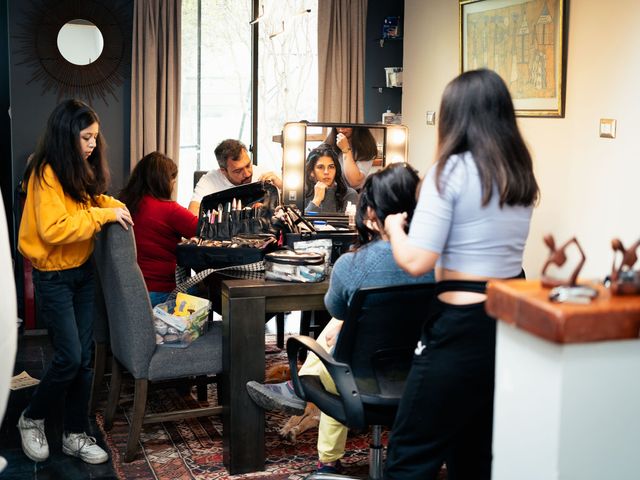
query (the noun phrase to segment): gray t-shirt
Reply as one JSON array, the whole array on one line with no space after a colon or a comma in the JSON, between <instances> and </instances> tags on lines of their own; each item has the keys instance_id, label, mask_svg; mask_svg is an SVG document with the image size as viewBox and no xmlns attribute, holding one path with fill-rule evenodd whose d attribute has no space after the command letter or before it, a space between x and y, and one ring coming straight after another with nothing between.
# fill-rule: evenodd
<instances>
[{"instance_id":1,"label":"gray t-shirt","mask_svg":"<svg viewBox=\"0 0 640 480\"><path fill-rule=\"evenodd\" d=\"M482 189L477 167L470 152L450 157L441 177L442 195L438 192L435 181L436 165L432 166L423 182L418 202L409 230L409 240L412 245L440 254L438 267L474 275L499 278L511 278L521 273L523 253L528 233L533 206L499 206L499 197L495 189L490 202L482 207Z\"/></svg>"},{"instance_id":2,"label":"gray t-shirt","mask_svg":"<svg viewBox=\"0 0 640 480\"><path fill-rule=\"evenodd\" d=\"M366 287L399 285L434 282L434 276L433 271L418 277L414 277L403 271L396 263L393 257L390 242L381 240L377 240L370 243L353 252L345 253L336 261L331 273L329 287L324 300L326 308L333 317L340 320L346 319L349 305L356 291L361 288Z\"/></svg>"},{"instance_id":3,"label":"gray t-shirt","mask_svg":"<svg viewBox=\"0 0 640 480\"><path fill-rule=\"evenodd\" d=\"M307 205L305 211L310 212L323 213L327 212L340 213L344 213L347 203L357 204L358 196L357 192L353 189L347 186L347 191L343 200L344 204L341 209L337 209L336 194L336 187L334 183L334 186L327 188L324 199L319 206L312 203L313 195Z\"/></svg>"}]
</instances>

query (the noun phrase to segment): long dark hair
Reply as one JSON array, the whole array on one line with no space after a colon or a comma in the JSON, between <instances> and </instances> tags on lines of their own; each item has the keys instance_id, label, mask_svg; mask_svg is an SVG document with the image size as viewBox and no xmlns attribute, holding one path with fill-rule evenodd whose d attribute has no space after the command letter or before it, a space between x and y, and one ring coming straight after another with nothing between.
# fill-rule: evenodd
<instances>
[{"instance_id":1,"label":"long dark hair","mask_svg":"<svg viewBox=\"0 0 640 480\"><path fill-rule=\"evenodd\" d=\"M172 190L172 180L176 178L178 172L178 168L172 159L162 153L155 151L144 156L136 165L125 188L121 192L119 198L124 202L132 213L135 213L143 196L148 195L160 200L171 200Z\"/></svg>"},{"instance_id":2,"label":"long dark hair","mask_svg":"<svg viewBox=\"0 0 640 480\"><path fill-rule=\"evenodd\" d=\"M338 155L336 150L331 146L327 144L321 144L310 152L307 158L305 168L305 198L308 200L313 198L314 192L314 187L317 181L313 176L315 165L321 157L330 157L334 162L336 169L335 173L336 193L336 207L339 212L345 209L344 199L348 190L348 187L342 173L341 166L338 160Z\"/></svg>"},{"instance_id":3,"label":"long dark hair","mask_svg":"<svg viewBox=\"0 0 640 480\"><path fill-rule=\"evenodd\" d=\"M438 191L442 188L441 175L450 156L470 151L477 166L482 187L482 206L490 201L495 187L500 199L500 204L529 206L536 202L540 193L534 174L531 157L517 126L513 104L508 89L499 75L492 71L483 69L463 73L448 84L443 95L440 108L437 161L437 181Z\"/></svg>"},{"instance_id":4,"label":"long dark hair","mask_svg":"<svg viewBox=\"0 0 640 480\"><path fill-rule=\"evenodd\" d=\"M356 213L356 227L358 235L356 246L361 246L379 238L380 233L367 227L368 207L374 211L382 229L386 216L397 213L407 212L408 216L407 225L411 221L417 202L416 192L420 180L416 170L406 163L391 163L384 168L368 176L361 191Z\"/></svg>"},{"instance_id":5,"label":"long dark hair","mask_svg":"<svg viewBox=\"0 0 640 480\"><path fill-rule=\"evenodd\" d=\"M34 173L42 180L45 165L50 165L66 195L81 203L106 191L110 178L105 156L106 144L101 133L96 137L96 145L89 157L84 161L80 147L80 132L94 123L100 123L97 113L88 105L78 99L70 99L59 104L49 116L45 131L38 144L36 150L28 162L24 176L24 184L28 182L30 176Z\"/></svg>"},{"instance_id":6,"label":"long dark hair","mask_svg":"<svg viewBox=\"0 0 640 480\"><path fill-rule=\"evenodd\" d=\"M378 151L376 141L368 128L353 126L352 129L350 144L353 151L353 157L356 162L361 161L368 161L376 158ZM333 127L330 132L325 141L325 143L337 148L336 144L337 128Z\"/></svg>"}]
</instances>

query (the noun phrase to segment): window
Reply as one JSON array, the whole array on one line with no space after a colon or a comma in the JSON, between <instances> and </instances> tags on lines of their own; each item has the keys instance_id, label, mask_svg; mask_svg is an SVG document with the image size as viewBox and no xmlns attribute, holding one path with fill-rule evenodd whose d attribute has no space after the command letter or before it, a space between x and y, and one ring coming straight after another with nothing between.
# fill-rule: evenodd
<instances>
[{"instance_id":1,"label":"window","mask_svg":"<svg viewBox=\"0 0 640 480\"><path fill-rule=\"evenodd\" d=\"M251 5L249 0L182 0L182 46L180 159L178 185L178 202L184 206L188 205L193 188L193 171L198 170L210 170L216 163L213 152L217 143L226 138L237 138L249 146L251 139L251 113L250 108L251 86Z\"/></svg>"},{"instance_id":2,"label":"window","mask_svg":"<svg viewBox=\"0 0 640 480\"><path fill-rule=\"evenodd\" d=\"M251 40L252 0L182 0L182 53L181 142L178 188L178 202L185 206L189 203L193 186L193 171L208 170L218 167L213 152L218 143L227 138L239 139L250 147L255 140L258 164L269 170L281 171L281 145L273 142L273 136L279 135L285 122L317 119L317 0L267 0L260 2L259 14L258 69L258 132L252 132L251 92Z\"/></svg>"}]
</instances>

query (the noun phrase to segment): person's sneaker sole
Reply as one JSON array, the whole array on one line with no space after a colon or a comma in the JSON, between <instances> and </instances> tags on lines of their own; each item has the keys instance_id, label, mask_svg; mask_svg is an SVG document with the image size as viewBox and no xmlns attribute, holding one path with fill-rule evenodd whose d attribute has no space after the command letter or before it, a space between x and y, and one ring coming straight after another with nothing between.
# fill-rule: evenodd
<instances>
[{"instance_id":1,"label":"person's sneaker sole","mask_svg":"<svg viewBox=\"0 0 640 480\"><path fill-rule=\"evenodd\" d=\"M305 412L306 403L302 400L299 402L288 401L280 397L276 398L270 390L264 388L259 382L251 381L247 383L247 390L251 399L262 408L268 411L278 411L293 415L301 415Z\"/></svg>"},{"instance_id":2,"label":"person's sneaker sole","mask_svg":"<svg viewBox=\"0 0 640 480\"><path fill-rule=\"evenodd\" d=\"M106 458L91 458L83 457L81 453L72 450L64 446L62 448L62 452L67 455L79 458L86 463L93 464L98 464L105 463L109 458L107 453Z\"/></svg>"},{"instance_id":3,"label":"person's sneaker sole","mask_svg":"<svg viewBox=\"0 0 640 480\"><path fill-rule=\"evenodd\" d=\"M25 444L24 440L22 436L22 430L21 425L23 417L24 411L18 422L17 426L20 434L21 440L21 446L24 454L31 460L35 462L42 462L48 459L50 454L48 453L45 455L40 457L31 452L29 448Z\"/></svg>"},{"instance_id":4,"label":"person's sneaker sole","mask_svg":"<svg viewBox=\"0 0 640 480\"><path fill-rule=\"evenodd\" d=\"M35 462L41 462L46 461L49 457L49 455L48 455L44 457L38 457L34 455L26 449L24 444L25 443L21 442L23 453L31 460Z\"/></svg>"}]
</instances>

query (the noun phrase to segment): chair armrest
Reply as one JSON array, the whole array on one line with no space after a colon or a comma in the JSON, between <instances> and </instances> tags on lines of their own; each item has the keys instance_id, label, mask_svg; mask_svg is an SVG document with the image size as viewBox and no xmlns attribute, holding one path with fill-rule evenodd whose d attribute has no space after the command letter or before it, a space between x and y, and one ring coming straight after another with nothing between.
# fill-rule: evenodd
<instances>
[{"instance_id":1,"label":"chair armrest","mask_svg":"<svg viewBox=\"0 0 640 480\"><path fill-rule=\"evenodd\" d=\"M344 407L346 415L352 428L366 428L364 409L359 391L349 365L337 361L313 339L307 336L295 336L289 338L287 342L287 354L289 362L291 377L295 392L303 400L308 401L304 388L297 371L297 358L300 350L312 351L318 357L327 370L335 385ZM327 395L334 395L328 391Z\"/></svg>"}]
</instances>

